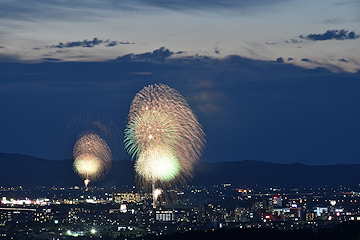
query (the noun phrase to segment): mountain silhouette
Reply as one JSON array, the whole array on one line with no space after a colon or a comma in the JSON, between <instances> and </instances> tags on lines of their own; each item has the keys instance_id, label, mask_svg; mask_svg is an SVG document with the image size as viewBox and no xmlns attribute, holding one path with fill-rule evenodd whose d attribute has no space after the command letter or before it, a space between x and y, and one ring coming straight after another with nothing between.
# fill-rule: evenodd
<instances>
[{"instance_id":1,"label":"mountain silhouette","mask_svg":"<svg viewBox=\"0 0 360 240\"><path fill-rule=\"evenodd\" d=\"M360 164L351 165L345 164L318 166L313 166L296 163L290 164L278 164L260 161L244 160L245 161L223 162L203 162L197 163L194 167L194 177L187 182L191 185L200 186L206 186L230 183L235 186L247 186L252 187L256 186L269 187L279 186L283 187L320 186L337 186L341 185L349 187L358 187L360 180L358 174L360 171ZM31 187L40 186L83 186L83 180L74 172L71 159L59 161L49 160L34 157L26 155L0 153L0 184L2 187L21 186ZM99 181L92 183L97 186L116 186L135 185L134 161L122 160L112 162L111 170Z\"/></svg>"}]
</instances>

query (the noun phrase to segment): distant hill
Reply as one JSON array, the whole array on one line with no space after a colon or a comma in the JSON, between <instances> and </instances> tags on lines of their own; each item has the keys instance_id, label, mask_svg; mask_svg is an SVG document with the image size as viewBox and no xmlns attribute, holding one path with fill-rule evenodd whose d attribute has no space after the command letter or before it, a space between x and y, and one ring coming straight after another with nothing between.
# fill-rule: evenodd
<instances>
[{"instance_id":1,"label":"distant hill","mask_svg":"<svg viewBox=\"0 0 360 240\"><path fill-rule=\"evenodd\" d=\"M311 166L298 163L288 164L276 164L267 162L244 160L246 161L206 163L200 163L196 165L193 182L199 185L211 184L228 183L251 186L282 186L286 187L291 186L299 187L304 186L337 186L341 185L355 187L359 186L360 181L360 177L359 173L360 169L360 164L352 165L343 164L319 166Z\"/></svg>"},{"instance_id":2,"label":"distant hill","mask_svg":"<svg viewBox=\"0 0 360 240\"><path fill-rule=\"evenodd\" d=\"M354 187L359 186L360 180L360 164L352 165L343 164L323 166L310 166L297 163L291 164L277 164L258 161L244 160L246 161L222 162L211 163L203 162L197 164L194 169L194 178L188 183L194 185L210 185L226 183L242 186L293 186L299 187L304 186L337 186L342 185L350 187ZM6 187L13 186L69 186L82 185L82 179L73 171L72 160L55 161L51 160L47 160L25 155L0 153L0 186ZM111 170L102 180L96 183L97 186L115 186L131 185L135 184L134 161L121 160L123 161L113 161Z\"/></svg>"}]
</instances>

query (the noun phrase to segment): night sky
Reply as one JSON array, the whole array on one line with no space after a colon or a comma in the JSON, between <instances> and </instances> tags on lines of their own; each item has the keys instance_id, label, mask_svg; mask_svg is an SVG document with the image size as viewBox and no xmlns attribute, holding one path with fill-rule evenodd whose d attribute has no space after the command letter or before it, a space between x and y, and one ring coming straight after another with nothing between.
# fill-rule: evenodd
<instances>
[{"instance_id":1,"label":"night sky","mask_svg":"<svg viewBox=\"0 0 360 240\"><path fill-rule=\"evenodd\" d=\"M203 126L206 136L206 148L200 161L216 162L225 161L256 160L278 163L301 163L313 165L324 165L341 163L359 164L360 148L360 110L360 37L359 18L360 4L356 2L334 1L241 1L145 1L122 1L118 4L108 0L103 3L61 0L49 2L40 0L22 4L15 1L0 3L0 152L26 154L51 160L60 160L71 158L71 149L77 135L86 128L94 128L103 133L111 148L115 160L130 159L123 147L123 134L131 101L137 92L149 84L162 83L178 90L185 98Z\"/></svg>"}]
</instances>

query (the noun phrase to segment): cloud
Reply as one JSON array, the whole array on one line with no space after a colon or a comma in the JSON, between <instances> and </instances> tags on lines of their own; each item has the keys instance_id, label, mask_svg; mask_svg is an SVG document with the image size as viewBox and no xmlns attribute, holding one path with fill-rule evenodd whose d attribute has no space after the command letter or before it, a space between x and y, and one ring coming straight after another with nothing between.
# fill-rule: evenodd
<instances>
[{"instance_id":1,"label":"cloud","mask_svg":"<svg viewBox=\"0 0 360 240\"><path fill-rule=\"evenodd\" d=\"M220 42L217 42L214 47L214 53L217 54L221 54L221 52L219 52L223 49L219 46L220 44Z\"/></svg>"},{"instance_id":2,"label":"cloud","mask_svg":"<svg viewBox=\"0 0 360 240\"><path fill-rule=\"evenodd\" d=\"M96 122L92 122L89 124L97 128L97 130L98 130L105 134L106 136L110 131L106 125L105 125L100 121L94 121Z\"/></svg>"},{"instance_id":3,"label":"cloud","mask_svg":"<svg viewBox=\"0 0 360 240\"><path fill-rule=\"evenodd\" d=\"M148 61L161 62L165 61L165 59L171 56L175 53L164 47L162 47L158 49L153 51L154 52L148 52L140 54L128 54L117 58L116 61Z\"/></svg>"},{"instance_id":4,"label":"cloud","mask_svg":"<svg viewBox=\"0 0 360 240\"><path fill-rule=\"evenodd\" d=\"M47 57L43 58L40 60L48 62L61 61L61 59L56 58L52 58Z\"/></svg>"},{"instance_id":5,"label":"cloud","mask_svg":"<svg viewBox=\"0 0 360 240\"><path fill-rule=\"evenodd\" d=\"M224 110L224 107L228 101L226 93L219 89L213 81L209 80L203 80L201 81L192 83L192 89L186 97L190 104L193 105L196 111L206 114L212 114L217 113Z\"/></svg>"},{"instance_id":6,"label":"cloud","mask_svg":"<svg viewBox=\"0 0 360 240\"><path fill-rule=\"evenodd\" d=\"M217 47L215 47L214 50L215 54L222 54L220 52L221 48Z\"/></svg>"},{"instance_id":7,"label":"cloud","mask_svg":"<svg viewBox=\"0 0 360 240\"><path fill-rule=\"evenodd\" d=\"M322 22L328 24L333 24L342 23L343 21L343 19L337 18L333 18L331 19L327 19Z\"/></svg>"},{"instance_id":8,"label":"cloud","mask_svg":"<svg viewBox=\"0 0 360 240\"><path fill-rule=\"evenodd\" d=\"M348 32L350 31L342 29L340 30L327 30L325 33L321 34L310 34L306 36L301 35L299 36L300 38L309 40L314 41L321 41L334 39L337 40L344 40L355 39L360 38L360 35L356 35L354 31Z\"/></svg>"},{"instance_id":9,"label":"cloud","mask_svg":"<svg viewBox=\"0 0 360 240\"><path fill-rule=\"evenodd\" d=\"M67 21L71 21L78 20L76 21L85 20L84 15L93 16L96 14L94 12L76 11L82 9L87 9L91 6L95 7L94 4L88 4L87 8L85 4L77 3L71 3L71 1L64 0L54 1L38 0L34 0L30 2L17 0L12 1L0 1L0 19L27 20L33 20L56 19L63 19Z\"/></svg>"},{"instance_id":10,"label":"cloud","mask_svg":"<svg viewBox=\"0 0 360 240\"><path fill-rule=\"evenodd\" d=\"M99 45L105 44L106 47L112 47L117 45L126 44L133 44L135 43L125 42L107 40L103 40L96 38L92 39L94 40L88 40L78 41L68 42L64 43L60 42L56 45L46 46L48 48L66 48L81 47L85 47L89 48Z\"/></svg>"},{"instance_id":11,"label":"cloud","mask_svg":"<svg viewBox=\"0 0 360 240\"><path fill-rule=\"evenodd\" d=\"M58 42L60 43L56 45L46 46L49 48L64 48L81 47L94 47L95 45L99 45L103 43L103 40L99 40L98 38L94 38L92 41L86 40L81 41L65 42L67 43Z\"/></svg>"},{"instance_id":12,"label":"cloud","mask_svg":"<svg viewBox=\"0 0 360 240\"><path fill-rule=\"evenodd\" d=\"M235 8L242 10L248 9L254 7L261 7L272 4L280 2L286 2L284 0L280 0L272 1L270 4L269 1L263 0L244 0L240 1L234 0L170 0L166 1L152 0L151 1L145 0L138 1L147 4L160 8L164 8L177 11L190 10L217 10L226 9L231 10Z\"/></svg>"},{"instance_id":13,"label":"cloud","mask_svg":"<svg viewBox=\"0 0 360 240\"><path fill-rule=\"evenodd\" d=\"M291 43L300 43L303 41L295 39L291 39L290 41L285 40L287 41L283 41L288 44Z\"/></svg>"},{"instance_id":14,"label":"cloud","mask_svg":"<svg viewBox=\"0 0 360 240\"><path fill-rule=\"evenodd\" d=\"M18 56L9 55L5 54L1 54L0 52L0 63L11 62L18 62L21 60L18 57Z\"/></svg>"},{"instance_id":15,"label":"cloud","mask_svg":"<svg viewBox=\"0 0 360 240\"><path fill-rule=\"evenodd\" d=\"M270 45L274 45L279 44L277 42L273 42L271 43L267 42L264 44Z\"/></svg>"},{"instance_id":16,"label":"cloud","mask_svg":"<svg viewBox=\"0 0 360 240\"><path fill-rule=\"evenodd\" d=\"M125 42L115 41L105 40L107 41L103 41L107 44L104 46L108 47L112 47L117 45L121 45L126 44L124 45L130 44L134 44L136 43Z\"/></svg>"},{"instance_id":17,"label":"cloud","mask_svg":"<svg viewBox=\"0 0 360 240\"><path fill-rule=\"evenodd\" d=\"M284 61L282 57L280 57L276 59L276 62L279 63L283 63Z\"/></svg>"},{"instance_id":18,"label":"cloud","mask_svg":"<svg viewBox=\"0 0 360 240\"><path fill-rule=\"evenodd\" d=\"M312 62L310 59L304 58L302 59L301 60L301 61L306 62Z\"/></svg>"}]
</instances>

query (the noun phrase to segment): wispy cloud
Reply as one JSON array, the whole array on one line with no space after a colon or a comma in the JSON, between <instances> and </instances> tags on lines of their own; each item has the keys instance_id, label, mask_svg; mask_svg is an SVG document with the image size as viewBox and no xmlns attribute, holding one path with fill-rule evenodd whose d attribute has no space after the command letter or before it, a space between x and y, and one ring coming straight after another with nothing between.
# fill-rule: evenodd
<instances>
[{"instance_id":1,"label":"wispy cloud","mask_svg":"<svg viewBox=\"0 0 360 240\"><path fill-rule=\"evenodd\" d=\"M175 53L164 47L162 47L158 49L153 51L154 52L148 52L140 54L128 54L117 58L116 61L147 61L162 62L167 58L171 56L177 53Z\"/></svg>"},{"instance_id":2,"label":"wispy cloud","mask_svg":"<svg viewBox=\"0 0 360 240\"><path fill-rule=\"evenodd\" d=\"M0 63L5 62L19 62L19 60L18 56L14 55L10 55L2 54L0 52Z\"/></svg>"},{"instance_id":3,"label":"wispy cloud","mask_svg":"<svg viewBox=\"0 0 360 240\"><path fill-rule=\"evenodd\" d=\"M97 45L101 45L103 44L107 47L112 47L117 45L126 44L133 44L135 43L125 42L115 41L107 40L103 40L96 38L92 39L94 40L90 40L76 41L68 42L64 43L60 42L58 44L54 45L46 46L48 48L66 48L81 47L85 47L89 48L93 47Z\"/></svg>"},{"instance_id":4,"label":"wispy cloud","mask_svg":"<svg viewBox=\"0 0 360 240\"><path fill-rule=\"evenodd\" d=\"M92 39L94 40L90 40L76 41L68 42L64 43L60 42L56 45L46 46L49 48L64 48L81 47L93 47L97 45L99 45L103 43L103 40L100 40L96 38Z\"/></svg>"},{"instance_id":5,"label":"wispy cloud","mask_svg":"<svg viewBox=\"0 0 360 240\"><path fill-rule=\"evenodd\" d=\"M220 44L220 42L217 42L214 47L213 49L215 54L221 54L222 47L221 49Z\"/></svg>"},{"instance_id":6,"label":"wispy cloud","mask_svg":"<svg viewBox=\"0 0 360 240\"><path fill-rule=\"evenodd\" d=\"M95 1L94 0L86 1L56 0L54 1L40 0L25 1L17 0L10 1L0 1L0 19L28 20L33 19L41 20L46 19L62 19L66 21L70 21L74 20L85 21L89 18L96 17L105 17L100 11L109 10L118 12L131 11L139 11L154 12L153 9L166 9L174 11L185 11L188 13L193 10L198 11L204 11L235 10L246 12L246 10L253 8L263 7L289 1L290 0L276 0L272 1L262 0L244 0L240 1L236 0L169 0L165 1L159 0L129 0L115 1L111 0Z\"/></svg>"},{"instance_id":7,"label":"wispy cloud","mask_svg":"<svg viewBox=\"0 0 360 240\"><path fill-rule=\"evenodd\" d=\"M105 43L106 43L105 46L108 47L112 47L117 45L121 45L136 44L133 42L131 43L127 41L128 42L114 41L106 40Z\"/></svg>"},{"instance_id":8,"label":"wispy cloud","mask_svg":"<svg viewBox=\"0 0 360 240\"><path fill-rule=\"evenodd\" d=\"M301 35L299 36L301 39L305 39L313 41L321 41L334 39L337 40L351 40L355 39L360 38L360 35L356 35L354 31L348 32L350 31L342 29L340 30L327 30L325 33L321 34L310 34L306 36Z\"/></svg>"},{"instance_id":9,"label":"wispy cloud","mask_svg":"<svg viewBox=\"0 0 360 240\"><path fill-rule=\"evenodd\" d=\"M290 43L294 43L299 44L297 43L302 43L302 41L301 40L293 39L289 40L291 41L285 40L287 41L283 41L288 44Z\"/></svg>"},{"instance_id":10,"label":"wispy cloud","mask_svg":"<svg viewBox=\"0 0 360 240\"><path fill-rule=\"evenodd\" d=\"M267 42L264 44L271 45L275 45L279 43L277 42L269 42L271 43Z\"/></svg>"},{"instance_id":11,"label":"wispy cloud","mask_svg":"<svg viewBox=\"0 0 360 240\"><path fill-rule=\"evenodd\" d=\"M330 18L332 19L327 19L322 22L322 23L331 24L335 24L344 22L344 20L340 18Z\"/></svg>"},{"instance_id":12,"label":"wispy cloud","mask_svg":"<svg viewBox=\"0 0 360 240\"><path fill-rule=\"evenodd\" d=\"M279 63L283 63L284 61L282 57L280 57L276 59L276 62Z\"/></svg>"},{"instance_id":13,"label":"wispy cloud","mask_svg":"<svg viewBox=\"0 0 360 240\"><path fill-rule=\"evenodd\" d=\"M302 58L301 61L306 62L313 62L311 60L306 58Z\"/></svg>"},{"instance_id":14,"label":"wispy cloud","mask_svg":"<svg viewBox=\"0 0 360 240\"><path fill-rule=\"evenodd\" d=\"M170 0L166 1L156 0L140 0L137 2L147 3L150 5L161 8L165 8L178 11L187 10L199 10L214 9L212 10L220 9L247 8L256 7L260 6L260 7L268 5L275 4L281 2L286 2L286 0L276 0L271 2L264 0L244 0L240 1L234 0Z\"/></svg>"}]
</instances>

